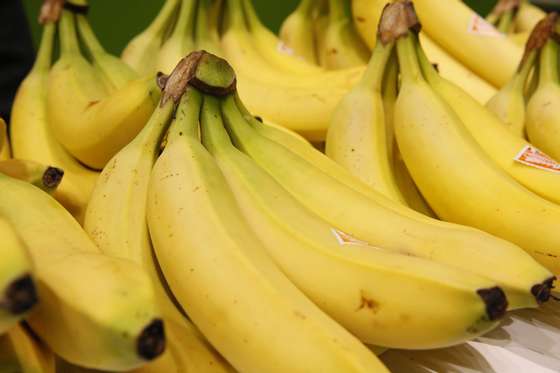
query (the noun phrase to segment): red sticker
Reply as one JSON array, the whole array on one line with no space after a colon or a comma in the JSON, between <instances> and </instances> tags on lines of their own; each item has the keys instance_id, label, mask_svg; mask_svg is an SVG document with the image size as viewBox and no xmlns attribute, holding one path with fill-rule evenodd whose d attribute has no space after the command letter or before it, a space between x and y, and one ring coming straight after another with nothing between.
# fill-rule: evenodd
<instances>
[{"instance_id":1,"label":"red sticker","mask_svg":"<svg viewBox=\"0 0 560 373\"><path fill-rule=\"evenodd\" d=\"M533 167L553 172L560 172L560 164L553 159L552 158L535 147L530 145L527 145L517 154L514 160L520 163Z\"/></svg>"},{"instance_id":2,"label":"red sticker","mask_svg":"<svg viewBox=\"0 0 560 373\"><path fill-rule=\"evenodd\" d=\"M483 18L476 14L472 18L469 24L467 32L482 36L504 37L505 35L497 30L493 25L489 23Z\"/></svg>"}]
</instances>

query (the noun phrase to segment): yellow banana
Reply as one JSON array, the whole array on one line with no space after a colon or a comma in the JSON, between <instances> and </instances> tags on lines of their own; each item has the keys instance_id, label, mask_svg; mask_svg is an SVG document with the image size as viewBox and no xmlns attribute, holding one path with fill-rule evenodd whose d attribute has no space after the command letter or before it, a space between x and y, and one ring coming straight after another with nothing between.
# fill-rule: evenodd
<instances>
[{"instance_id":1,"label":"yellow banana","mask_svg":"<svg viewBox=\"0 0 560 373\"><path fill-rule=\"evenodd\" d=\"M70 362L92 368L108 370L125 370L135 368L160 355L164 346L164 332L148 277L138 266L129 261L104 256L72 217L49 195L26 183L0 174L0 215L10 222L28 248L34 264L40 303L28 319L31 326L53 351Z\"/></svg>"},{"instance_id":2,"label":"yellow banana","mask_svg":"<svg viewBox=\"0 0 560 373\"><path fill-rule=\"evenodd\" d=\"M349 170L351 174L360 179L382 194L398 202L405 202L397 186L392 172L387 132L393 130L387 127L382 96L383 79L387 64L390 59L394 43L388 40L384 41L380 40L374 51L365 73L360 82L341 100L334 113L327 133L326 146L326 154L344 167Z\"/></svg>"},{"instance_id":3,"label":"yellow banana","mask_svg":"<svg viewBox=\"0 0 560 373\"><path fill-rule=\"evenodd\" d=\"M417 54L417 38L409 32L396 42L403 79L395 109L395 129L399 148L415 182L437 215L445 220L478 228L519 245L538 261L556 274L560 273L560 239L555 233L560 227L560 207L538 196L519 184L490 158L479 145L450 105L424 80ZM526 229L530 221L539 221L539 225L531 225L531 230Z\"/></svg>"},{"instance_id":4,"label":"yellow banana","mask_svg":"<svg viewBox=\"0 0 560 373\"><path fill-rule=\"evenodd\" d=\"M283 22L280 29L280 38L287 48L291 50L295 56L299 57L311 64L317 65L318 61L315 51L314 36L312 14L317 0L300 0L297 7Z\"/></svg>"},{"instance_id":5,"label":"yellow banana","mask_svg":"<svg viewBox=\"0 0 560 373\"><path fill-rule=\"evenodd\" d=\"M328 26L329 18L327 10L323 11L320 6L316 11L316 15L313 20L313 36L315 49L315 53L317 57L318 64L321 66L325 66L326 62L325 60L326 56L323 52L326 50L325 45L326 35L326 31ZM327 3L324 1L319 0L319 2Z\"/></svg>"},{"instance_id":6,"label":"yellow banana","mask_svg":"<svg viewBox=\"0 0 560 373\"><path fill-rule=\"evenodd\" d=\"M195 37L196 50L203 50L216 55L222 55L220 48L220 37L218 31L217 23L219 23L223 0L198 0L198 7L196 16Z\"/></svg>"},{"instance_id":7,"label":"yellow banana","mask_svg":"<svg viewBox=\"0 0 560 373\"><path fill-rule=\"evenodd\" d=\"M48 120L56 137L68 151L83 163L93 168L101 169L113 155L131 140L143 126L153 111L155 104L159 98L159 90L153 77L133 80L120 89L110 94L103 86L92 66L81 56L72 13L64 11L60 22L61 56L49 73L47 102Z\"/></svg>"},{"instance_id":8,"label":"yellow banana","mask_svg":"<svg viewBox=\"0 0 560 373\"><path fill-rule=\"evenodd\" d=\"M298 291L273 262L253 232L246 223L224 178L214 160L198 139L198 122L185 112L180 104L177 117L171 128L165 150L156 163L150 182L148 202L148 222L158 261L173 293L197 326L236 369L246 372L388 372L377 358L354 337L326 316Z\"/></svg>"},{"instance_id":9,"label":"yellow banana","mask_svg":"<svg viewBox=\"0 0 560 373\"><path fill-rule=\"evenodd\" d=\"M64 171L55 167L42 165L36 162L16 159L8 159L10 160L0 161L0 173L25 181L38 187L48 193L53 193L57 188L63 179Z\"/></svg>"},{"instance_id":10,"label":"yellow banana","mask_svg":"<svg viewBox=\"0 0 560 373\"><path fill-rule=\"evenodd\" d=\"M525 46L526 43L530 35L530 31L525 31L523 32L509 34L508 37L511 40L517 45L521 46L521 47Z\"/></svg>"},{"instance_id":11,"label":"yellow banana","mask_svg":"<svg viewBox=\"0 0 560 373\"><path fill-rule=\"evenodd\" d=\"M8 136L7 126L5 121L1 118L0 119L0 160L6 160L10 158L11 158L11 149L10 142Z\"/></svg>"},{"instance_id":12,"label":"yellow banana","mask_svg":"<svg viewBox=\"0 0 560 373\"><path fill-rule=\"evenodd\" d=\"M538 22L546 16L545 12L536 6L532 4L527 0L522 0L520 7L516 15L515 20L515 28L516 32L530 32L535 27Z\"/></svg>"},{"instance_id":13,"label":"yellow banana","mask_svg":"<svg viewBox=\"0 0 560 373\"><path fill-rule=\"evenodd\" d=\"M560 103L560 81L558 71L558 43L554 40L549 40L540 52L539 63L539 81L537 89L528 102L526 127L528 136L532 144L536 146L554 159L555 161L560 162L560 119L558 115L558 106Z\"/></svg>"},{"instance_id":14,"label":"yellow banana","mask_svg":"<svg viewBox=\"0 0 560 373\"><path fill-rule=\"evenodd\" d=\"M37 301L36 288L35 281L31 274L32 270L31 263L27 248L17 235L14 229L7 221L0 217L0 255L2 259L0 262L0 334L2 334L12 327L20 320L28 315L30 311L35 305Z\"/></svg>"},{"instance_id":15,"label":"yellow banana","mask_svg":"<svg viewBox=\"0 0 560 373\"><path fill-rule=\"evenodd\" d=\"M128 259L144 267L151 277L157 300L165 321L168 345L162 357L152 364L136 371L143 372L153 371L170 372L227 372L231 370L221 357L217 354L200 333L178 310L170 299L161 281L153 254L146 222L146 203L150 173L158 155L160 142L176 109L176 102L181 96L186 84L184 75L181 79L180 73L186 64L181 64L171 76L165 88L159 105L147 124L134 140L113 157L103 171L95 188L87 210L84 228L103 253L107 255ZM188 114L198 112L200 105L196 106L196 99L189 97Z\"/></svg>"},{"instance_id":16,"label":"yellow banana","mask_svg":"<svg viewBox=\"0 0 560 373\"><path fill-rule=\"evenodd\" d=\"M56 366L55 357L51 350L41 342L27 324L22 323L9 330L7 337L12 347L19 364L19 372L24 373L56 373Z\"/></svg>"},{"instance_id":17,"label":"yellow banana","mask_svg":"<svg viewBox=\"0 0 560 373\"><path fill-rule=\"evenodd\" d=\"M97 178L97 173L86 168L77 161L59 144L54 135L47 119L47 87L48 73L51 63L55 24L48 22L44 27L37 59L31 71L21 84L17 92L12 109L12 115L11 132L14 157L41 163L42 162L64 170L64 179L57 189L55 196L78 220L82 219L92 189Z\"/></svg>"},{"instance_id":18,"label":"yellow banana","mask_svg":"<svg viewBox=\"0 0 560 373\"><path fill-rule=\"evenodd\" d=\"M397 254L356 242L340 242L342 234L300 204L259 166L232 145L221 120L220 105L217 99L205 97L201 120L203 143L214 156L246 219L272 257L293 283L334 319L364 342L397 348L434 348L458 343L495 326L492 321L505 311L506 305L505 295L490 280L429 261ZM413 296L421 287L431 301L421 303ZM399 283L399 292L391 291L391 283ZM236 117L240 120L245 119L238 113ZM458 313L459 308L466 313Z\"/></svg>"}]
</instances>

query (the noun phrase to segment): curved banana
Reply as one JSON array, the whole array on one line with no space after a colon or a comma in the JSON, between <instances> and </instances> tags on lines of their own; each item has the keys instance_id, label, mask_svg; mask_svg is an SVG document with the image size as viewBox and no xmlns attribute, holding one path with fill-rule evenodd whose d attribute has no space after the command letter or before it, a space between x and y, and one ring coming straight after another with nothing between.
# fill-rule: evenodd
<instances>
[{"instance_id":1,"label":"curved banana","mask_svg":"<svg viewBox=\"0 0 560 373\"><path fill-rule=\"evenodd\" d=\"M560 162L560 119L558 115L558 106L560 103L560 81L558 71L558 43L554 40L549 40L540 53L539 70L539 81L537 89L528 102L526 127L528 136L532 144L536 146L554 159L555 161Z\"/></svg>"},{"instance_id":2,"label":"curved banana","mask_svg":"<svg viewBox=\"0 0 560 373\"><path fill-rule=\"evenodd\" d=\"M10 142L8 136L7 126L5 121L1 118L0 119L0 160L6 160L11 158L11 149Z\"/></svg>"},{"instance_id":3,"label":"curved banana","mask_svg":"<svg viewBox=\"0 0 560 373\"><path fill-rule=\"evenodd\" d=\"M315 4L318 0L300 0L297 7L282 23L279 34L281 41L292 51L294 55L301 58L311 64L317 65L318 61L315 51L315 45L313 35L313 24L312 17Z\"/></svg>"},{"instance_id":4,"label":"curved banana","mask_svg":"<svg viewBox=\"0 0 560 373\"><path fill-rule=\"evenodd\" d=\"M0 161L0 172L11 177L27 182L36 186L48 193L53 193L63 180L64 171L55 167L42 165L33 161L29 161L16 159L8 159L10 160Z\"/></svg>"},{"instance_id":5,"label":"curved banana","mask_svg":"<svg viewBox=\"0 0 560 373\"><path fill-rule=\"evenodd\" d=\"M66 149L83 163L93 168L101 169L113 155L131 140L143 126L153 111L155 104L159 98L159 90L154 77L133 80L122 88L110 94L104 87L95 70L81 54L77 39L73 16L69 11L64 11L60 22L61 56L49 72L47 101L48 121L56 137Z\"/></svg>"},{"instance_id":6,"label":"curved banana","mask_svg":"<svg viewBox=\"0 0 560 373\"><path fill-rule=\"evenodd\" d=\"M480 103L485 104L496 92L495 88L463 65L437 44L424 32L420 34L421 42L431 62L437 65L439 71L442 76L460 86L472 96L476 98ZM371 0L352 0L354 20L358 31L366 43L372 48L375 46L376 37L376 33L371 31L376 29L384 6L389 1L382 1L376 0L374 4Z\"/></svg>"},{"instance_id":7,"label":"curved banana","mask_svg":"<svg viewBox=\"0 0 560 373\"><path fill-rule=\"evenodd\" d=\"M182 58L195 48L195 18L197 11L197 0L181 0L178 18L173 30L168 38L163 44L157 56L157 62L156 66L157 70L169 74Z\"/></svg>"},{"instance_id":8,"label":"curved banana","mask_svg":"<svg viewBox=\"0 0 560 373\"><path fill-rule=\"evenodd\" d=\"M405 203L404 199L399 190L392 172L387 132L393 130L387 127L382 96L382 89L384 74L387 68L388 61L395 62L390 59L394 44L392 41L380 41L374 51L365 73L360 82L341 100L334 113L327 134L325 151L328 156L349 170L351 174L360 179L382 194L395 201Z\"/></svg>"},{"instance_id":9,"label":"curved banana","mask_svg":"<svg viewBox=\"0 0 560 373\"><path fill-rule=\"evenodd\" d=\"M173 25L174 16L181 0L166 0L158 14L146 29L132 39L124 49L121 56L122 60L130 66L142 76L150 74L155 74L157 59L153 56L157 56L164 41L165 34Z\"/></svg>"},{"instance_id":10,"label":"curved banana","mask_svg":"<svg viewBox=\"0 0 560 373\"><path fill-rule=\"evenodd\" d=\"M53 373L57 372L55 358L54 354L40 341L37 338L27 324L22 323L10 329L6 336L7 337L17 359L22 373Z\"/></svg>"},{"instance_id":11,"label":"curved banana","mask_svg":"<svg viewBox=\"0 0 560 373\"><path fill-rule=\"evenodd\" d=\"M203 143L214 156L236 198L244 216L274 260L295 285L334 319L364 342L395 348L433 348L455 344L473 337L472 332L481 333L495 326L494 320L502 316L507 306L505 296L490 280L429 261L396 254L364 244L340 241L341 233L309 211L298 202L251 159L233 147L221 120L220 105L216 98L205 97L201 121ZM413 296L421 288L428 294L426 302L420 302ZM391 283L399 284L399 291L391 290Z\"/></svg>"},{"instance_id":12,"label":"curved banana","mask_svg":"<svg viewBox=\"0 0 560 373\"><path fill-rule=\"evenodd\" d=\"M148 277L138 266L129 261L104 256L72 217L49 195L26 183L0 174L0 215L10 222L28 248L35 267L37 287L40 303L28 320L34 331L59 355L70 362L87 367L106 370L122 370L133 369L160 355L164 346L164 332Z\"/></svg>"},{"instance_id":13,"label":"curved banana","mask_svg":"<svg viewBox=\"0 0 560 373\"><path fill-rule=\"evenodd\" d=\"M434 220L398 203L391 201L348 173L345 169L321 153L278 131L273 133L251 117L246 115L246 119L252 125L238 126L229 125L244 122L223 116L237 146L252 158L271 175L301 203L338 229L378 247L431 260L478 274L493 280L505 291L511 308L534 307L537 301L534 297L547 299L547 288L552 285L551 273L536 262L520 248L508 242L474 229ZM282 144L290 144L288 148L267 137L282 138ZM237 105L236 100L226 100L225 106ZM504 271L487 271L498 266Z\"/></svg>"},{"instance_id":14,"label":"curved banana","mask_svg":"<svg viewBox=\"0 0 560 373\"><path fill-rule=\"evenodd\" d=\"M146 219L146 204L150 174L160 149L160 143L173 116L184 85L184 79L176 79L174 73L170 77L164 90L160 104L144 128L133 141L115 155L102 172L93 194L86 213L84 228L103 253L107 255L128 259L144 267L150 276L160 309L164 317L168 346L161 359L136 372L159 371L169 373L178 372L227 372L232 370L212 348L200 333L178 310L170 299L161 281L153 254ZM182 110L188 110L188 116L198 112L200 105L196 106L196 97L188 97L189 105Z\"/></svg>"},{"instance_id":15,"label":"curved banana","mask_svg":"<svg viewBox=\"0 0 560 373\"><path fill-rule=\"evenodd\" d=\"M20 239L12 226L2 217L0 217L0 256L2 259L0 262L0 335L4 333L13 326L20 320L28 315L37 302L36 286L35 281L32 275L32 268L30 259L27 248L24 243Z\"/></svg>"},{"instance_id":16,"label":"curved banana","mask_svg":"<svg viewBox=\"0 0 560 373\"><path fill-rule=\"evenodd\" d=\"M431 87L446 103L451 108L461 121L461 125L464 126L484 151L486 155L515 180L538 195L556 203L560 203L560 196L558 192L560 185L560 174L548 170L530 166L518 162L519 154L532 145L521 137L513 134L494 114L477 102L457 86L439 76L426 59L420 47L417 50L421 65L422 71Z\"/></svg>"},{"instance_id":17,"label":"curved banana","mask_svg":"<svg viewBox=\"0 0 560 373\"><path fill-rule=\"evenodd\" d=\"M329 0L328 5L329 9L327 26L325 32L323 49L318 51L324 57L319 59L324 62L323 66L332 70L361 66L366 64L371 54L367 47L357 33L353 24L348 1L333 0ZM373 28L370 32L374 32Z\"/></svg>"},{"instance_id":18,"label":"curved banana","mask_svg":"<svg viewBox=\"0 0 560 373\"><path fill-rule=\"evenodd\" d=\"M475 227L517 244L555 274L560 274L560 237L555 233L560 227L560 207L538 196L519 184L490 158L479 145L453 109L424 79L417 54L417 38L410 32L398 40L397 47L403 80L395 108L395 129L399 148L415 182L437 215L444 220ZM526 228L530 221L539 221L538 225L532 225L531 231Z\"/></svg>"},{"instance_id":19,"label":"curved banana","mask_svg":"<svg viewBox=\"0 0 560 373\"><path fill-rule=\"evenodd\" d=\"M536 6L532 4L527 0L522 0L520 7L516 15L515 20L515 28L516 32L530 32L535 27L538 22L546 16L545 12Z\"/></svg>"},{"instance_id":20,"label":"curved banana","mask_svg":"<svg viewBox=\"0 0 560 373\"><path fill-rule=\"evenodd\" d=\"M55 138L47 118L47 96L48 72L50 68L55 29L55 24L49 22L44 26L43 33L37 58L31 71L21 84L18 90L13 104L11 130L14 157L41 163L42 162L64 170L64 178L54 195L78 220L82 220L85 209L98 174L82 165L69 154Z\"/></svg>"},{"instance_id":21,"label":"curved banana","mask_svg":"<svg viewBox=\"0 0 560 373\"><path fill-rule=\"evenodd\" d=\"M148 222L157 258L173 293L195 323L214 345L240 372L387 372L378 359L354 337L325 315L296 289L274 263L245 221L232 193L214 160L198 139L198 122L184 112L181 104L175 121L169 133L167 146L155 165L150 182L148 202Z\"/></svg>"}]
</instances>

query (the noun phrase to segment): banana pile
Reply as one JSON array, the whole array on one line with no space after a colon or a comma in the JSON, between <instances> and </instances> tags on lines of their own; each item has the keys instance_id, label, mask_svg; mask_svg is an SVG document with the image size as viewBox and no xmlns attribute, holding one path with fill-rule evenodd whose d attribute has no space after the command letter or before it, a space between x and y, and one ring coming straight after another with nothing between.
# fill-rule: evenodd
<instances>
[{"instance_id":1,"label":"banana pile","mask_svg":"<svg viewBox=\"0 0 560 373\"><path fill-rule=\"evenodd\" d=\"M461 345L494 330L507 315L521 309L537 309L554 298L555 277L560 275L560 136L557 14L545 14L522 1L501 1L486 21L458 0L352 0L302 0L276 36L262 24L250 0L167 0L151 24L128 44L120 58L109 54L98 40L87 18L88 5L84 1L45 0L40 17L43 33L35 65L18 90L8 133L4 120L0 124L0 371L29 373L102 372L390 372L381 355L386 349L429 350ZM529 31L524 51L506 33ZM482 59L491 51L494 61Z\"/></svg>"}]
</instances>

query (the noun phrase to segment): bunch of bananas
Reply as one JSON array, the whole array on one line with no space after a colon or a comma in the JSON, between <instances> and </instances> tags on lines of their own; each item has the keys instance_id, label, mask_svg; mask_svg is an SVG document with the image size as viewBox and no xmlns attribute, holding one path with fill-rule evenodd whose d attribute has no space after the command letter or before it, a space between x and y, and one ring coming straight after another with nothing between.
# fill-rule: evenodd
<instances>
[{"instance_id":1,"label":"bunch of bananas","mask_svg":"<svg viewBox=\"0 0 560 373\"><path fill-rule=\"evenodd\" d=\"M106 52L87 20L88 5L81 0L45 0L40 17L43 33L35 65L22 83L13 106L10 140L3 120L0 127L0 367L31 373L122 371L139 372L389 372L378 355L387 349L427 350L459 345L493 330L511 310L536 309L550 299L560 267L560 179L559 122L554 103L560 103L556 14L544 15L525 2L502 1L486 21L458 0L352 0L303 0L282 26L279 38L262 24L250 0L167 0L151 24L128 44L120 59ZM502 33L528 30L525 52ZM497 59L491 64L479 57L491 52Z\"/></svg>"}]
</instances>

